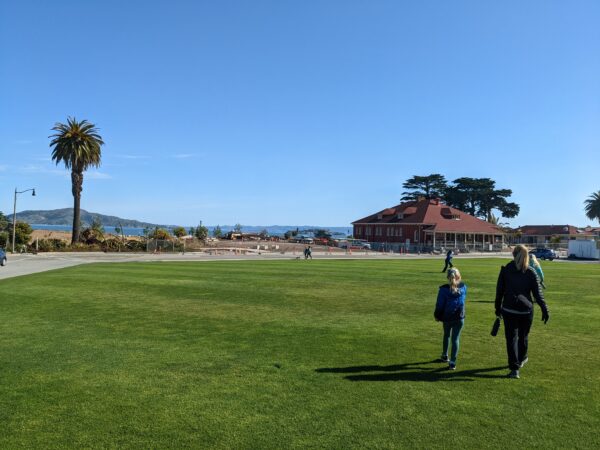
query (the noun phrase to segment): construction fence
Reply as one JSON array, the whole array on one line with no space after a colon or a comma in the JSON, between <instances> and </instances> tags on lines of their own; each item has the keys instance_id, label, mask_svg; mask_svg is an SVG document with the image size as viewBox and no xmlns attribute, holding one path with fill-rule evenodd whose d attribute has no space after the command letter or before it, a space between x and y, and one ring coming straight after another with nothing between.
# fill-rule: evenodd
<instances>
[{"instance_id":1,"label":"construction fence","mask_svg":"<svg viewBox=\"0 0 600 450\"><path fill-rule=\"evenodd\" d=\"M462 243L456 246L452 245L444 246L436 246L434 247L430 244L408 243L370 243L372 251L391 253L410 253L414 254L427 253L431 253L435 254L444 253L450 250L456 253L494 253L507 252L510 250L507 244L503 243L497 243L493 244L487 243L480 243L468 244Z\"/></svg>"}]
</instances>

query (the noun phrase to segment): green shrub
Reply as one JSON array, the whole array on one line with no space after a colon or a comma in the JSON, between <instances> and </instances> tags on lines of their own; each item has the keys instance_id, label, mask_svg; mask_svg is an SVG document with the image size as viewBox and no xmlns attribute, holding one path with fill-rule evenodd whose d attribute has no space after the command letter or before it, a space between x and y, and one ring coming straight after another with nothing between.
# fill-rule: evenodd
<instances>
[{"instance_id":1,"label":"green shrub","mask_svg":"<svg viewBox=\"0 0 600 450\"><path fill-rule=\"evenodd\" d=\"M137 252L146 250L146 242L134 239L129 239L124 241L120 239L116 238L111 238L105 240L102 245L102 250L108 252L123 252L130 251Z\"/></svg>"},{"instance_id":2,"label":"green shrub","mask_svg":"<svg viewBox=\"0 0 600 450\"><path fill-rule=\"evenodd\" d=\"M2 248L6 248L10 241L9 234L7 231L4 231L0 232L0 247Z\"/></svg>"},{"instance_id":3,"label":"green shrub","mask_svg":"<svg viewBox=\"0 0 600 450\"><path fill-rule=\"evenodd\" d=\"M218 225L212 230L213 237L217 238L221 238L223 236L223 232L220 226Z\"/></svg>"},{"instance_id":4,"label":"green shrub","mask_svg":"<svg viewBox=\"0 0 600 450\"><path fill-rule=\"evenodd\" d=\"M170 240L172 237L168 231L168 230L161 228L157 227L147 236L151 239L162 240Z\"/></svg>"},{"instance_id":5,"label":"green shrub","mask_svg":"<svg viewBox=\"0 0 600 450\"><path fill-rule=\"evenodd\" d=\"M43 252L62 251L68 248L68 242L60 239L39 239L37 242L37 249L39 252ZM35 243L30 244L30 250L34 250L36 247Z\"/></svg>"},{"instance_id":6,"label":"green shrub","mask_svg":"<svg viewBox=\"0 0 600 450\"><path fill-rule=\"evenodd\" d=\"M104 241L104 233L99 230L95 228L90 227L83 230L80 235L80 240L81 242L89 245L94 244L98 244Z\"/></svg>"},{"instance_id":7,"label":"green shrub","mask_svg":"<svg viewBox=\"0 0 600 450\"><path fill-rule=\"evenodd\" d=\"M15 228L15 245L28 245L33 230L29 224L24 222L17 221ZM12 236L12 224L9 224L9 231Z\"/></svg>"},{"instance_id":8,"label":"green shrub","mask_svg":"<svg viewBox=\"0 0 600 450\"><path fill-rule=\"evenodd\" d=\"M184 227L178 226L173 229L173 233L176 237L180 238L186 235L187 233Z\"/></svg>"},{"instance_id":9,"label":"green shrub","mask_svg":"<svg viewBox=\"0 0 600 450\"><path fill-rule=\"evenodd\" d=\"M208 228L200 224L195 230L195 237L200 240L206 240L208 236Z\"/></svg>"},{"instance_id":10,"label":"green shrub","mask_svg":"<svg viewBox=\"0 0 600 450\"><path fill-rule=\"evenodd\" d=\"M69 246L69 251L78 252L84 252L88 251L99 250L99 247L94 247L93 245L89 245L81 242L77 242L72 244Z\"/></svg>"}]
</instances>

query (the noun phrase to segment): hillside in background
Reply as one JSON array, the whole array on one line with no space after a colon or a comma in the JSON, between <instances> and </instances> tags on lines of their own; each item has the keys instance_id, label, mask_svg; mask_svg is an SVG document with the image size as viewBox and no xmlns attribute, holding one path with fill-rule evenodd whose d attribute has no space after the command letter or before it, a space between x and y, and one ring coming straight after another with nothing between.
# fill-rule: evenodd
<instances>
[{"instance_id":1,"label":"hillside in background","mask_svg":"<svg viewBox=\"0 0 600 450\"><path fill-rule=\"evenodd\" d=\"M53 210L28 210L17 213L17 220L26 222L33 225L45 225L65 227L65 231L72 226L73 214L73 208L65 208ZM242 225L243 232L248 233L259 233L265 229L269 235L282 236L287 230L297 230L301 234L310 233L318 229L323 229L327 230L335 237L344 237L351 232L352 227L333 227L309 225L269 225L265 226L247 225ZM81 221L83 226L89 226L96 217L105 227L116 227L121 226L125 228L142 230L147 227L151 228L158 227L162 227L172 229L175 225L162 225L105 215L81 210ZM220 225L221 230L225 233L234 230L234 225ZM211 233L215 226L207 226ZM12 214L7 216L9 221L12 221ZM186 230L190 225L185 225ZM38 227L37 228L44 229L44 227Z\"/></svg>"},{"instance_id":2,"label":"hillside in background","mask_svg":"<svg viewBox=\"0 0 600 450\"><path fill-rule=\"evenodd\" d=\"M64 209L46 210L28 210L20 212L16 214L18 220L33 224L58 225L71 226L73 221L73 208L62 208ZM160 225L129 219L125 219L114 216L110 216L97 213L93 213L82 209L81 212L81 223L85 226L91 224L96 217L104 226L109 226L114 227L119 226L135 228L154 227ZM12 221L12 213L7 217Z\"/></svg>"}]
</instances>

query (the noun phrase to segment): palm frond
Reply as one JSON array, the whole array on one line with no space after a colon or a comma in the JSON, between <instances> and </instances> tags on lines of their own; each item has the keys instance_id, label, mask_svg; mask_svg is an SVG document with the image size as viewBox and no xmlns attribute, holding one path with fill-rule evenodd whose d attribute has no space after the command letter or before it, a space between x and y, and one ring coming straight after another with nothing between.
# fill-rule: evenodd
<instances>
[{"instance_id":1,"label":"palm frond","mask_svg":"<svg viewBox=\"0 0 600 450\"><path fill-rule=\"evenodd\" d=\"M57 122L51 130L57 132L50 136L51 140L50 147L53 147L52 154L52 158L57 165L62 162L66 168L82 172L91 167L99 167L101 162L101 147L104 143L95 125L86 120L78 121L73 117L68 117L66 124Z\"/></svg>"},{"instance_id":2,"label":"palm frond","mask_svg":"<svg viewBox=\"0 0 600 450\"><path fill-rule=\"evenodd\" d=\"M592 220L596 220L600 221L600 191L591 194L589 198L585 200L584 205L584 209L587 217Z\"/></svg>"}]
</instances>

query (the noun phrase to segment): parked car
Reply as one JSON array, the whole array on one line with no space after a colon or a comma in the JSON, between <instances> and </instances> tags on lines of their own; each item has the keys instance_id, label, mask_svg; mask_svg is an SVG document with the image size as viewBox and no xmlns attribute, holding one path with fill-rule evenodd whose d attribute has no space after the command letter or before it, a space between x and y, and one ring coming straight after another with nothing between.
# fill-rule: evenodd
<instances>
[{"instance_id":1,"label":"parked car","mask_svg":"<svg viewBox=\"0 0 600 450\"><path fill-rule=\"evenodd\" d=\"M354 249L352 250L361 249L370 250L371 248L370 243L364 240L354 239L347 239L335 240L337 247L345 249Z\"/></svg>"},{"instance_id":2,"label":"parked car","mask_svg":"<svg viewBox=\"0 0 600 450\"><path fill-rule=\"evenodd\" d=\"M558 258L557 254L556 253L553 249L547 248L537 248L530 251L530 254L534 255L539 259L552 261L554 259Z\"/></svg>"},{"instance_id":3,"label":"parked car","mask_svg":"<svg viewBox=\"0 0 600 450\"><path fill-rule=\"evenodd\" d=\"M0 248L0 266L5 266L5 265L7 261L6 253L4 249Z\"/></svg>"},{"instance_id":4,"label":"parked car","mask_svg":"<svg viewBox=\"0 0 600 450\"><path fill-rule=\"evenodd\" d=\"M369 242L365 240L357 239L348 239L348 241L346 245L346 248L354 249L358 249L371 250L371 246Z\"/></svg>"}]
</instances>

